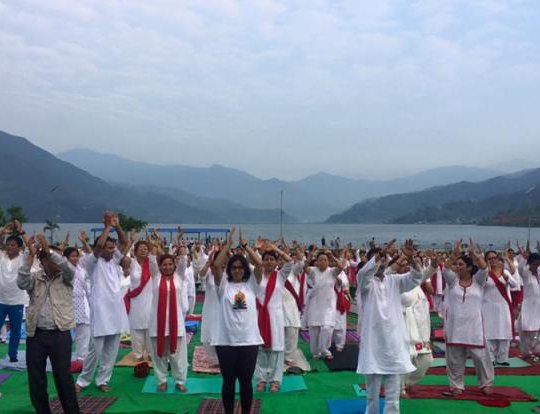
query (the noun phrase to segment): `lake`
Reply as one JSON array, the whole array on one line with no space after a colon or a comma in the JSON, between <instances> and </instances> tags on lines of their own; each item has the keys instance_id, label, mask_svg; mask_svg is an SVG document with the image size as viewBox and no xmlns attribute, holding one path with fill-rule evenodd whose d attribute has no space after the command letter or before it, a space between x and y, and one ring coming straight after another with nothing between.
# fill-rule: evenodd
<instances>
[{"instance_id":1,"label":"lake","mask_svg":"<svg viewBox=\"0 0 540 414\"><path fill-rule=\"evenodd\" d=\"M303 243L316 243L320 245L321 236L325 236L328 246L331 239L340 238L342 246L350 242L357 246L373 238L378 242L383 242L395 238L400 242L412 237L421 247L429 247L444 248L445 244L461 238L466 240L470 237L483 247L503 248L505 243L510 240L514 246L517 239L524 244L528 237L529 228L462 225L405 225L383 224L283 224L283 236L287 241L296 240ZM271 239L278 239L280 234L280 224L246 224L235 226L241 228L246 238L252 241L259 236ZM85 229L91 237L90 229L96 227L103 227L98 223L59 223L60 229L55 234L55 240L62 240L65 236L66 232L70 232L72 244L77 237L80 230ZM30 234L42 231L44 223L25 223L25 229ZM185 228L196 227L229 228L231 225L207 224L181 224ZM536 247L536 240L540 240L540 228L531 228L531 240ZM178 224L151 224L150 227L167 228L176 228Z\"/></svg>"}]
</instances>

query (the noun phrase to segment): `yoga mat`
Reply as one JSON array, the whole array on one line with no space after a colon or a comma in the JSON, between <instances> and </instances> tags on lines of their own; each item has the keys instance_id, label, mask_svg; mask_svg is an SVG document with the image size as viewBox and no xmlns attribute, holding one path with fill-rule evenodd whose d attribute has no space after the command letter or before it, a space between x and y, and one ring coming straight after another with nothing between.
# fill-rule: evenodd
<instances>
[{"instance_id":1,"label":"yoga mat","mask_svg":"<svg viewBox=\"0 0 540 414\"><path fill-rule=\"evenodd\" d=\"M511 368L521 368L530 367L531 365L527 362L520 358L512 357L507 361L510 363L510 366L508 367L496 365L496 369L500 369L503 370ZM431 367L446 367L446 358L434 358L432 362ZM474 362L470 359L466 359L466 367L470 368L474 368Z\"/></svg>"},{"instance_id":2,"label":"yoga mat","mask_svg":"<svg viewBox=\"0 0 540 414\"><path fill-rule=\"evenodd\" d=\"M354 330L347 330L346 335L346 342L349 343L358 343L359 341L359 337L357 332L354 328ZM300 331L299 335L301 339L308 343L310 342L310 336L309 331Z\"/></svg>"},{"instance_id":3,"label":"yoga mat","mask_svg":"<svg viewBox=\"0 0 540 414\"><path fill-rule=\"evenodd\" d=\"M467 387L462 394L451 397L446 397L441 394L449 390L448 386L440 385L416 385L409 394L409 398L414 399L441 399L464 400L470 400L475 401L482 405L491 406L507 406L512 402L528 402L537 401L537 399L530 395L515 387L497 386L493 388L493 394L489 396L483 394L481 390L477 387Z\"/></svg>"},{"instance_id":4,"label":"yoga mat","mask_svg":"<svg viewBox=\"0 0 540 414\"><path fill-rule=\"evenodd\" d=\"M186 321L185 322L185 328L187 332L189 332L196 333L198 328L201 322L188 320Z\"/></svg>"},{"instance_id":5,"label":"yoga mat","mask_svg":"<svg viewBox=\"0 0 540 414\"><path fill-rule=\"evenodd\" d=\"M115 366L120 367L133 367L143 361L138 361L133 352L131 352L127 354L115 364ZM152 362L150 361L146 361L149 365L149 367L152 367Z\"/></svg>"},{"instance_id":6,"label":"yoga mat","mask_svg":"<svg viewBox=\"0 0 540 414\"><path fill-rule=\"evenodd\" d=\"M223 414L224 412L222 403L222 399L204 399L201 403L197 412L199 414ZM250 414L257 414L261 412L262 400L253 400L251 409ZM234 414L241 414L241 409L240 404L237 399L235 402Z\"/></svg>"},{"instance_id":7,"label":"yoga mat","mask_svg":"<svg viewBox=\"0 0 540 414\"><path fill-rule=\"evenodd\" d=\"M346 344L345 348L341 352L337 352L333 347L329 349L335 359L332 360L324 360L325 363L329 369L329 370L334 371L346 370L351 371L356 371L358 362L358 357L359 349L357 344Z\"/></svg>"},{"instance_id":8,"label":"yoga mat","mask_svg":"<svg viewBox=\"0 0 540 414\"><path fill-rule=\"evenodd\" d=\"M202 320L202 315L200 314L191 314L186 317L186 321L196 321L201 322Z\"/></svg>"},{"instance_id":9,"label":"yoga mat","mask_svg":"<svg viewBox=\"0 0 540 414\"><path fill-rule=\"evenodd\" d=\"M285 361L284 368L285 373L290 367L296 367L301 369L302 371L307 372L311 371L311 367L304 354L300 348L298 348L292 353L291 360L292 361L286 362Z\"/></svg>"},{"instance_id":10,"label":"yoga mat","mask_svg":"<svg viewBox=\"0 0 540 414\"><path fill-rule=\"evenodd\" d=\"M192 372L215 374L219 374L220 372L219 366L215 366L218 364L217 356L215 359L208 356L205 350L204 346L196 346L194 350L192 361Z\"/></svg>"},{"instance_id":11,"label":"yoga mat","mask_svg":"<svg viewBox=\"0 0 540 414\"><path fill-rule=\"evenodd\" d=\"M208 378L187 378L185 386L188 392L182 393L176 389L173 377L167 377L168 387L167 392L159 392L157 389L157 384L154 376L149 376L144 385L142 391L144 393L183 394L221 394L222 381L222 377ZM308 389L302 376L284 376L279 392L284 393L298 391L304 391ZM236 392L239 393L239 386L236 382ZM253 382L254 390L257 384Z\"/></svg>"},{"instance_id":12,"label":"yoga mat","mask_svg":"<svg viewBox=\"0 0 540 414\"><path fill-rule=\"evenodd\" d=\"M101 414L118 399L115 397L103 397L83 396L85 397L78 396L78 402L81 414ZM58 398L57 398L50 402L50 407L53 414L64 414L61 404Z\"/></svg>"},{"instance_id":13,"label":"yoga mat","mask_svg":"<svg viewBox=\"0 0 540 414\"><path fill-rule=\"evenodd\" d=\"M17 355L18 361L13 363L9 361L9 356L7 355L2 359L0 361L0 369L3 369L15 371L27 371L26 360L26 355L25 351L18 351ZM52 372L52 367L49 359L47 359L46 367L46 371Z\"/></svg>"},{"instance_id":14,"label":"yoga mat","mask_svg":"<svg viewBox=\"0 0 540 414\"><path fill-rule=\"evenodd\" d=\"M0 384L1 384L7 380L11 375L10 374L6 374L0 373Z\"/></svg>"},{"instance_id":15,"label":"yoga mat","mask_svg":"<svg viewBox=\"0 0 540 414\"><path fill-rule=\"evenodd\" d=\"M366 389L362 387L358 384L353 384L353 388L357 397L362 398L366 398L367 396Z\"/></svg>"},{"instance_id":16,"label":"yoga mat","mask_svg":"<svg viewBox=\"0 0 540 414\"><path fill-rule=\"evenodd\" d=\"M365 413L367 401L364 399L354 399L350 400L327 400L326 403L330 414L361 414ZM379 413L383 414L384 410L384 399L379 399Z\"/></svg>"}]
</instances>

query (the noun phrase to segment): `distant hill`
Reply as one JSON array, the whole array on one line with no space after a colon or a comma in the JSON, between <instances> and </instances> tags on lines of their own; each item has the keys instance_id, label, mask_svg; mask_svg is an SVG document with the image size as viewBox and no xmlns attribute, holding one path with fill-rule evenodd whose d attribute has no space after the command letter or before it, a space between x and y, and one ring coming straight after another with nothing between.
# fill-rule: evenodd
<instances>
[{"instance_id":1,"label":"distant hill","mask_svg":"<svg viewBox=\"0 0 540 414\"><path fill-rule=\"evenodd\" d=\"M92 222L100 219L104 210L109 209L124 212L150 222L193 223L231 223L230 217L250 219L256 222L279 222L279 210L275 209L263 211L238 205L231 205L232 215L227 214L224 206L213 209L214 200L204 200L204 204L197 202L197 198L186 194L173 193L169 194L162 190L152 191L112 185L67 162L61 160L33 144L25 138L19 137L0 131L0 207L17 204L22 206L29 220L39 222L50 219L60 222ZM285 220L294 221L294 217L286 216ZM220 205L217 199L215 204Z\"/></svg>"},{"instance_id":2,"label":"distant hill","mask_svg":"<svg viewBox=\"0 0 540 414\"><path fill-rule=\"evenodd\" d=\"M58 157L75 165L107 181L138 186L147 186L173 188L201 197L211 197L230 201L254 208L266 208L279 206L279 191L284 190L284 209L290 214L305 222L322 221L335 212L340 211L357 202L372 197L423 189L436 185L443 185L461 180L478 181L499 175L499 171L473 167L453 166L436 168L406 177L384 181L353 179L321 172L296 181L286 181L275 179L263 180L241 171L217 165L209 167L193 167L181 165L160 165L131 161L115 155L99 153L84 149L78 149L58 154Z\"/></svg>"},{"instance_id":3,"label":"distant hill","mask_svg":"<svg viewBox=\"0 0 540 414\"><path fill-rule=\"evenodd\" d=\"M497 177L476 183L462 182L445 186L439 186L416 192L392 195L368 200L359 203L339 214L331 216L326 222L330 223L438 223L475 222L508 208L514 209L522 207L527 198L519 196L532 186L540 182L540 168Z\"/></svg>"}]
</instances>

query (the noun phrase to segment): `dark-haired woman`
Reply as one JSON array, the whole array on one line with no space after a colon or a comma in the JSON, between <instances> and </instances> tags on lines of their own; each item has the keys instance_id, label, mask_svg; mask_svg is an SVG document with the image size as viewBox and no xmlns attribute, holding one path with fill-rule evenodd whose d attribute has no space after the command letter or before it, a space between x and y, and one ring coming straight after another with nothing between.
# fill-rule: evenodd
<instances>
[{"instance_id":1,"label":"dark-haired woman","mask_svg":"<svg viewBox=\"0 0 540 414\"><path fill-rule=\"evenodd\" d=\"M540 327L540 276L538 270L540 263L540 254L530 252L528 246L526 250L520 249L520 254L518 258L519 270L523 280L523 300L519 320L519 325L520 347L523 356L530 356L540 353L540 341L539 337Z\"/></svg>"},{"instance_id":2,"label":"dark-haired woman","mask_svg":"<svg viewBox=\"0 0 540 414\"><path fill-rule=\"evenodd\" d=\"M212 345L216 346L216 350L223 378L222 397L225 413L230 414L234 413L235 385L237 378L240 385L240 401L242 414L250 414L253 396L252 380L256 364L258 349L263 342L259 331L256 298L261 274L253 274L246 258L241 255L234 255L227 261L228 253L232 246L234 233L234 228L232 228L226 244L221 250L214 263L215 268L214 279L217 289L219 304L219 316L215 335L212 339ZM226 263L226 274L218 271ZM243 246L249 252L249 246Z\"/></svg>"},{"instance_id":3,"label":"dark-haired woman","mask_svg":"<svg viewBox=\"0 0 540 414\"><path fill-rule=\"evenodd\" d=\"M152 279L152 287L153 295L148 329L154 374L158 385L158 391L163 392L167 391L167 370L170 365L176 388L182 392L186 392L185 383L188 369L186 333L184 319L189 307L185 277L185 270L187 258L180 259L180 267L177 272L174 256L165 254L159 257L157 264L160 268L156 269L156 262L154 256L149 256Z\"/></svg>"},{"instance_id":4,"label":"dark-haired woman","mask_svg":"<svg viewBox=\"0 0 540 414\"><path fill-rule=\"evenodd\" d=\"M461 255L461 242L457 242L453 253L444 271L444 276L446 283L445 308L445 323L447 372L450 384L450 392L445 392L444 396L454 396L464 392L464 375L466 359L470 355L475 365L480 389L487 395L492 394L492 387L494 379L494 370L489 353L483 329L482 308L485 287L488 279L487 266L482 256L476 249L475 243L471 240L469 246L469 256Z\"/></svg>"}]
</instances>

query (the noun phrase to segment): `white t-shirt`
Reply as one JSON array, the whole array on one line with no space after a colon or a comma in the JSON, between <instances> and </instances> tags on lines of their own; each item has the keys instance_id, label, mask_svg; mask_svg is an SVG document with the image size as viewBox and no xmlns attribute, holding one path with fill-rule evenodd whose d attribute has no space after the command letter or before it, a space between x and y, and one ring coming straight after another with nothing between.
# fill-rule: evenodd
<instances>
[{"instance_id":1,"label":"white t-shirt","mask_svg":"<svg viewBox=\"0 0 540 414\"><path fill-rule=\"evenodd\" d=\"M240 346L255 345L259 345L263 343L259 330L256 303L257 281L252 273L247 282L235 283L227 281L227 276L224 272L220 285L217 290L219 305L218 303L219 313L217 326L215 326L216 334L211 340L211 345Z\"/></svg>"},{"instance_id":2,"label":"white t-shirt","mask_svg":"<svg viewBox=\"0 0 540 414\"><path fill-rule=\"evenodd\" d=\"M26 291L18 288L17 283L18 270L23 265L25 260L26 260L27 254L21 252L18 256L11 260L4 251L0 251L0 304L9 305L21 305L28 304L28 295Z\"/></svg>"}]
</instances>

